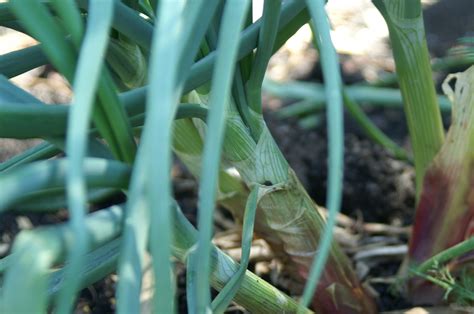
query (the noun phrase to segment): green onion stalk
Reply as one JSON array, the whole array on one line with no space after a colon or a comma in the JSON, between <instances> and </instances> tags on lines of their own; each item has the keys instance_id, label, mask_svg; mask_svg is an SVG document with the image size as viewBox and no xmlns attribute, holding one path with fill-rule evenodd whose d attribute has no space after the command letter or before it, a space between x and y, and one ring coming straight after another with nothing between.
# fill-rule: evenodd
<instances>
[{"instance_id":1,"label":"green onion stalk","mask_svg":"<svg viewBox=\"0 0 474 314\"><path fill-rule=\"evenodd\" d=\"M256 143L233 103L228 113L226 135L224 143L223 164L220 179L218 201L232 212L233 216L239 221L243 221L243 211L248 187L258 186L260 190L255 221L255 233L270 244L274 252L287 267L289 271L301 279L307 278L313 258L317 255L318 245L325 222L317 206L309 196L282 154L261 117L260 119L262 133ZM313 303L315 309L330 313L373 312L374 306L355 274L348 259L336 244L332 244L326 268L319 285ZM174 134L174 151L195 176L200 177L202 142L200 138L205 132L205 126L200 119L175 121ZM193 92L188 95L187 101L206 105L206 96ZM195 139L190 146L189 138Z\"/></svg>"},{"instance_id":2,"label":"green onion stalk","mask_svg":"<svg viewBox=\"0 0 474 314\"><path fill-rule=\"evenodd\" d=\"M289 99L297 99L302 101L278 109L278 115L283 118L304 115L312 113L323 108L325 100L324 89L324 85L319 83L305 82L296 81L281 83L269 80L265 80L263 86L265 91L273 96ZM402 96L399 89L391 88L360 85L351 85L344 88L348 97L353 101L359 103L363 106L371 107L371 106L391 108L402 108L403 103ZM451 108L449 101L445 96L438 96L439 105L442 112L449 112Z\"/></svg>"},{"instance_id":3,"label":"green onion stalk","mask_svg":"<svg viewBox=\"0 0 474 314\"><path fill-rule=\"evenodd\" d=\"M250 54L242 59L234 77L233 96L226 108L226 125L217 201L230 210L237 221L244 221L243 217L247 190L258 189L257 206L254 232L269 243L278 257L296 277L304 280L308 279L313 260L317 254L323 231L326 224L316 205L308 195L280 151L268 129L263 118L261 108L261 89L264 73L275 39L278 20L273 20L271 2L266 2L256 55ZM347 258L334 242L330 249L327 265L313 300L313 305L316 310L329 313L374 312L374 304L358 280ZM208 126L200 119L191 119L174 122L174 151L196 177L201 177L201 163L204 139ZM204 86L184 96L183 102L199 104L203 106L209 106L209 93ZM214 48L212 32L203 48L204 52Z\"/></svg>"},{"instance_id":4,"label":"green onion stalk","mask_svg":"<svg viewBox=\"0 0 474 314\"><path fill-rule=\"evenodd\" d=\"M266 240L291 273L303 280L309 279L313 261L317 254L326 223L319 212L317 207L308 195L276 144L267 127L262 115L261 92L264 73L272 51L282 43L280 34L276 35L279 4L268 0L265 4L256 52L242 58L234 76L233 95L227 107L225 136L222 158L222 168L236 180L241 180L249 190L258 190L257 207L254 230L256 234ZM374 304L358 280L347 258L334 242L330 247L328 260L312 304L316 310L331 313L374 312ZM200 177L200 148L191 153L185 141L188 136L182 134L185 122L177 122L175 126L175 136L184 140L175 151L189 167L195 176ZM209 95L205 88L200 88L187 95L183 102L196 103L207 107ZM208 127L200 120L187 121L188 132L204 137ZM203 52L215 49L215 36L211 27ZM237 207L228 207L239 222L243 220L243 205ZM236 192L221 195L242 195L242 189ZM195 131L191 131L194 124Z\"/></svg>"},{"instance_id":5,"label":"green onion stalk","mask_svg":"<svg viewBox=\"0 0 474 314\"><path fill-rule=\"evenodd\" d=\"M433 80L423 21L421 4L420 0L398 0L392 1L372 0L386 21L389 31L400 89L401 90L414 158L416 177L417 196L419 197L423 180L426 170L439 150L444 140L444 133L438 101Z\"/></svg>"}]
</instances>

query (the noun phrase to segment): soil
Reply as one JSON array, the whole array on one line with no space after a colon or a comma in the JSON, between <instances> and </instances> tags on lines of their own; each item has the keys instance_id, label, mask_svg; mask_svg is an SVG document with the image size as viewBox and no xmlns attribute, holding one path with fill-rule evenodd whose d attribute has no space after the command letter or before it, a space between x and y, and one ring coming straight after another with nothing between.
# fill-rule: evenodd
<instances>
[{"instance_id":1,"label":"soil","mask_svg":"<svg viewBox=\"0 0 474 314\"><path fill-rule=\"evenodd\" d=\"M474 2L471 0L442 0L430 6L424 10L423 14L425 22L425 28L427 31L427 37L428 47L431 54L436 57L441 57L445 55L449 49L455 46L457 39L463 37L474 36Z\"/></svg>"},{"instance_id":2,"label":"soil","mask_svg":"<svg viewBox=\"0 0 474 314\"><path fill-rule=\"evenodd\" d=\"M345 136L344 173L342 212L355 217L362 215L363 220L367 222L375 222L392 223L395 219L405 224L409 222L414 204L414 174L412 166L394 158L380 146L376 145L364 136L357 128L350 126L350 121L346 125ZM325 133L325 124L315 130L301 130L295 121L287 121L284 125L267 115L267 121L271 131L285 156L312 197L319 204L325 204L326 197L327 165L327 142ZM350 120L347 114L346 121Z\"/></svg>"}]
</instances>

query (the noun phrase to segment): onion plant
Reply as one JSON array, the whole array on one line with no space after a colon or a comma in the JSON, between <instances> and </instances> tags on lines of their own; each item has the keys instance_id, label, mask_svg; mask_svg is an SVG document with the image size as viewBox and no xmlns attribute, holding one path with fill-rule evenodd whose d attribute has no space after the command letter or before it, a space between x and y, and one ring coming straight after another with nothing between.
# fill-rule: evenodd
<instances>
[{"instance_id":1,"label":"onion plant","mask_svg":"<svg viewBox=\"0 0 474 314\"><path fill-rule=\"evenodd\" d=\"M340 78L322 1L289 1L266 1L262 18L252 23L251 1L67 1L11 1L0 6L2 25L27 34L38 40L38 45L1 56L1 136L12 138L43 138L44 142L1 164L1 209L20 212L51 212L67 207L70 219L64 224L20 232L9 255L3 259L2 309L6 311L44 312L51 307L60 312L71 312L78 290L114 271L118 272L117 311L126 313L139 311L143 260L147 250L152 256L155 287L153 306L155 312L172 312L176 310L172 256L187 266L187 306L192 312L224 311L232 300L254 312L306 312L309 304L317 311L374 312L374 304L358 280L347 258L332 240L332 230L340 201L342 150ZM331 212L328 226L280 152L266 126L262 116L261 87L269 58L298 28L309 21L311 15L318 33L328 76L327 95L332 105L327 116L335 122L329 131L331 145L329 205ZM253 233L265 238L293 276L309 280L302 301L294 300L246 270ZM74 93L72 103L47 105L9 82L8 78L50 62L69 82ZM170 173L173 150L199 181L198 230L194 229L184 217L173 198ZM213 213L216 203L227 207L242 224L242 258L240 266L212 245ZM91 204L113 197L118 193L127 195L126 203L89 213ZM210 286L220 291L213 301L210 297ZM26 300L15 292L25 290Z\"/></svg>"},{"instance_id":2,"label":"onion plant","mask_svg":"<svg viewBox=\"0 0 474 314\"><path fill-rule=\"evenodd\" d=\"M42 138L42 143L0 164L0 212L23 213L28 212L45 213L67 208L68 219L65 223L21 231L14 241L10 254L0 260L2 279L0 302L2 312L72 312L78 291L115 271L119 274L116 292L118 313L138 313L145 255L151 254L154 285L153 312L172 313L177 310L174 262L178 261L187 267L186 288L188 309L193 313L224 312L232 300L252 312L375 313L375 302L360 282L349 260L331 237L340 205L343 162L343 103L364 124L373 138L408 160L407 154L375 127L342 86L337 57L329 35L329 27L323 0L264 1L263 17L253 22L250 0L195 0L191 1L155 0L12 0L0 5L0 25L28 34L38 41L37 45L0 56L0 137L21 139ZM326 84L322 87L327 107L329 153L327 207L330 213L327 221L309 196L278 148L263 118L261 92L266 68L273 53L306 22L311 24L319 51ZM420 188L431 172L429 164L444 143L437 102L431 82L426 46L423 41L416 45L403 44L394 47L403 100L409 121L422 212L425 196ZM289 273L307 284L300 300L292 298L247 270L253 234L266 240ZM70 104L46 104L11 83L10 78L44 64L51 64L69 83L74 95ZM199 181L197 228L193 227L177 205L171 183L171 169L174 153ZM240 265L212 244L214 211L217 205L226 207L242 227L242 257ZM387 5L382 1L375 1L389 23L397 20L394 14L420 15L410 9L399 10L392 4L405 2L396 0ZM461 133L465 152L459 160L472 160L472 127ZM94 211L92 205L117 199L117 195L126 195L125 202ZM467 184L453 196L453 207L470 191ZM421 99L431 113L416 124L423 109L417 107ZM445 245L437 244L422 252L419 261ZM420 61L421 73L404 63ZM403 56L405 45L417 52L413 61L411 52ZM463 113L459 129L473 117ZM410 90L412 82L421 82L421 89ZM211 299L210 287L220 292ZM396 26L391 26L391 34L398 32Z\"/></svg>"}]
</instances>

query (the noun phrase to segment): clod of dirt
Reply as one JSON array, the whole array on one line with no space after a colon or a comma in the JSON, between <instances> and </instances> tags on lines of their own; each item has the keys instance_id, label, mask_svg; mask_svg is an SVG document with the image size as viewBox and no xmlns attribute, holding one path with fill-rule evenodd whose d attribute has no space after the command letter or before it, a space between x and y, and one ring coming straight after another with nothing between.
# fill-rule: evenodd
<instances>
[{"instance_id":1,"label":"clod of dirt","mask_svg":"<svg viewBox=\"0 0 474 314\"><path fill-rule=\"evenodd\" d=\"M395 220L404 223L410 221L413 213L415 196L414 181L414 172L412 166L402 161L397 160L380 146L349 129L345 136L344 173L342 204L342 212L353 216L362 215L363 221L389 223ZM301 130L295 121L281 122L269 114L266 119L270 129L283 153L312 197L320 205L325 205L327 182L327 142L323 125L319 130Z\"/></svg>"}]
</instances>

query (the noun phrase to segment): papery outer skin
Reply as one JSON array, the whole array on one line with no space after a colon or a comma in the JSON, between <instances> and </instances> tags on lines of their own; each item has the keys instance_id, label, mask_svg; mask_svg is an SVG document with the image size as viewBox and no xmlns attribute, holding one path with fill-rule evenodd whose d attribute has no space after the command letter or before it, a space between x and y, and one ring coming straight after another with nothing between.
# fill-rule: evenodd
<instances>
[{"instance_id":1,"label":"papery outer skin","mask_svg":"<svg viewBox=\"0 0 474 314\"><path fill-rule=\"evenodd\" d=\"M449 76L443 85L443 88L453 103L452 116L452 124L448 132L446 141L428 169L423 184L423 188L417 209L409 251L410 265L417 266L432 256L472 236L473 232L474 200L474 65L465 72ZM415 303L432 303L439 302L442 291L434 288L419 278L411 280L411 295ZM457 79L454 92L449 86L448 82L453 78Z\"/></svg>"}]
</instances>

